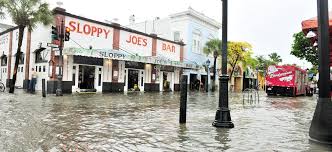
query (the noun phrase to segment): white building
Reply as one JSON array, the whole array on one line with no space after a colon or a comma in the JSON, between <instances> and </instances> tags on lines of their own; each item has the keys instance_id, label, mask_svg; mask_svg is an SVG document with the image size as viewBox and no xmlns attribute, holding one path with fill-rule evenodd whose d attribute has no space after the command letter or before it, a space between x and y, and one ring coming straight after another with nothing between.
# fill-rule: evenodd
<instances>
[{"instance_id":1,"label":"white building","mask_svg":"<svg viewBox=\"0 0 332 152\"><path fill-rule=\"evenodd\" d=\"M186 45L185 47L184 60L191 63L204 67L206 65L206 61L209 59L211 63L213 63L213 59L211 55L208 58L207 55L203 53L203 48L206 42L214 38L218 38L218 31L221 27L220 23L208 17L203 14L196 11L189 7L186 11L178 13L172 14L165 18L161 18L157 17L153 20L144 21L144 22L135 23L134 15L129 17L130 23L129 27L135 29L148 34L153 33L163 38L172 40L177 41L183 41ZM189 76L188 84L197 78L205 82L205 80L207 73L204 68L198 70L188 69L183 70L184 74Z\"/></svg>"},{"instance_id":2,"label":"white building","mask_svg":"<svg viewBox=\"0 0 332 152\"><path fill-rule=\"evenodd\" d=\"M185 53L184 44L180 42L171 41L157 36L144 33L131 29L122 27L118 24L110 24L98 21L68 13L64 9L56 8L54 12L55 26L59 28L62 21L70 30L70 40L64 42L63 55L63 92L68 93L79 91L116 92L127 91L135 89L142 91L176 91L180 89L180 74L183 68L190 69L199 67L186 62L183 57ZM47 93L55 93L56 88L59 60L59 49L48 47L47 43L59 44L59 40L52 40L51 31L51 26L38 25L32 32L25 30L22 48L23 53L18 70L16 86L26 88L31 77L31 69L35 68L38 74L37 85L36 90L41 90L41 79L47 80ZM0 55L1 67L0 80L8 85L9 80L12 79L15 56L18 42L18 29L15 27L0 33Z\"/></svg>"}]
</instances>

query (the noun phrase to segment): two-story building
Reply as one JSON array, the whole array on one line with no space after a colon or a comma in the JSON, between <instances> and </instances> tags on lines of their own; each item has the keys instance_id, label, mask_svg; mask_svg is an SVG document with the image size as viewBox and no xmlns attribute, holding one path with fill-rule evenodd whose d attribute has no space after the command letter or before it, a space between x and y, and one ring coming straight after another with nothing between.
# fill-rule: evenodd
<instances>
[{"instance_id":1,"label":"two-story building","mask_svg":"<svg viewBox=\"0 0 332 152\"><path fill-rule=\"evenodd\" d=\"M38 74L36 90L41 90L42 79L47 80L47 89L48 93L55 93L57 85L57 76L62 70L63 90L64 94L79 91L116 92L136 90L145 91L176 91L180 89L180 75L184 69L198 69L199 67L191 63L184 60L184 55L186 51L183 42L177 42L166 39L153 34L148 34L124 27L115 23L110 24L68 13L63 8L56 8L54 11L54 25L45 26L39 25L31 32L25 29L22 47L22 55L17 73L16 87L28 88L27 87L31 79L32 67L36 70ZM12 77L18 41L18 28L14 27L0 33L0 71L0 79L8 85L9 81ZM59 41L52 39L51 26L56 26L58 30L62 27L62 22L70 31L70 40L64 42L63 53L63 65L59 64L59 60L60 52L58 47Z\"/></svg>"},{"instance_id":2,"label":"two-story building","mask_svg":"<svg viewBox=\"0 0 332 152\"><path fill-rule=\"evenodd\" d=\"M198 65L202 68L198 69L183 69L184 75L189 75L188 84L192 84L196 79L200 80L204 83L207 77L207 72L204 67L208 60L213 64L213 59L212 55L207 56L203 51L203 47L205 46L205 43L211 39L218 38L218 31L221 27L221 24L213 19L212 19L201 13L196 11L189 7L188 10L178 13L172 14L167 17L163 18L156 17L155 19L137 23L135 23L135 15L129 17L130 25L127 26L145 33L153 33L163 38L167 39L171 39L175 41L183 41L186 45L183 59L187 62ZM212 76L212 70L211 73Z\"/></svg>"}]
</instances>

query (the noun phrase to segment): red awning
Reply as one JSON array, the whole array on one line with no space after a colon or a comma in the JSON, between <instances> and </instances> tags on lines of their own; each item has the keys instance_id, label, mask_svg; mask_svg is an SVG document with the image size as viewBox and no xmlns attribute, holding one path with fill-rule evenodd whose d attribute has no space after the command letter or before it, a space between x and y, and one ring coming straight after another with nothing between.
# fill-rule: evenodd
<instances>
[{"instance_id":1,"label":"red awning","mask_svg":"<svg viewBox=\"0 0 332 152\"><path fill-rule=\"evenodd\" d=\"M310 29L316 29L318 27L317 18L318 17L315 17L311 18L307 20L302 21L302 30L304 31L308 31ZM332 26L332 12L329 12L329 24L331 28Z\"/></svg>"}]
</instances>

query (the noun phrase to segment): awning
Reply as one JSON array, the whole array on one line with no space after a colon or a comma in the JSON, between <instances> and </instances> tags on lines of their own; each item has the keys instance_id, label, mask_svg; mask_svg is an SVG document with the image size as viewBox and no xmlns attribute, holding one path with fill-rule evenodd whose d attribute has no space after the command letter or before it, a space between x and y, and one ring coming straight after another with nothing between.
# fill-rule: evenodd
<instances>
[{"instance_id":1,"label":"awning","mask_svg":"<svg viewBox=\"0 0 332 152\"><path fill-rule=\"evenodd\" d=\"M37 49L32 53L38 53L45 50L47 48L41 47Z\"/></svg>"},{"instance_id":2,"label":"awning","mask_svg":"<svg viewBox=\"0 0 332 152\"><path fill-rule=\"evenodd\" d=\"M201 68L201 67L188 62L174 61L171 60L164 57L152 56L140 56L137 54L131 54L127 52L109 49L94 49L74 48L66 48L63 50L63 54L66 55L84 56L89 57L100 58L116 60L130 61L137 62L162 65L167 65L171 66L188 68L197 69Z\"/></svg>"},{"instance_id":3,"label":"awning","mask_svg":"<svg viewBox=\"0 0 332 152\"><path fill-rule=\"evenodd\" d=\"M318 24L317 17L312 17L314 18L311 18L307 20L302 21L302 29L304 32L308 32L310 30L317 30L318 26ZM331 29L332 26L332 12L329 12L329 23Z\"/></svg>"}]
</instances>

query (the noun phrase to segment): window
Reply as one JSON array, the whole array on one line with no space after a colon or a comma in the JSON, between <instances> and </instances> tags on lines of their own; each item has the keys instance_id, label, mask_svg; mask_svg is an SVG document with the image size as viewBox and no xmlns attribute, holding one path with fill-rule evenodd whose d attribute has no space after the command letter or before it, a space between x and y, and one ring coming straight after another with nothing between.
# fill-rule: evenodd
<instances>
[{"instance_id":1,"label":"window","mask_svg":"<svg viewBox=\"0 0 332 152\"><path fill-rule=\"evenodd\" d=\"M43 72L46 72L46 66L43 66Z\"/></svg>"},{"instance_id":2,"label":"window","mask_svg":"<svg viewBox=\"0 0 332 152\"><path fill-rule=\"evenodd\" d=\"M179 31L175 31L173 34L174 38L174 41L179 42L180 40L180 32Z\"/></svg>"},{"instance_id":3,"label":"window","mask_svg":"<svg viewBox=\"0 0 332 152\"><path fill-rule=\"evenodd\" d=\"M20 54L19 63L20 64L24 64L25 54L21 52ZM17 54L16 53L16 55L17 55Z\"/></svg>"},{"instance_id":4,"label":"window","mask_svg":"<svg viewBox=\"0 0 332 152\"><path fill-rule=\"evenodd\" d=\"M37 49L34 51L35 55L35 63L38 63L47 62L45 59L44 51L45 52L44 50L47 49L42 47L38 49Z\"/></svg>"},{"instance_id":5,"label":"window","mask_svg":"<svg viewBox=\"0 0 332 152\"><path fill-rule=\"evenodd\" d=\"M23 72L23 67L21 67L21 72Z\"/></svg>"},{"instance_id":6,"label":"window","mask_svg":"<svg viewBox=\"0 0 332 152\"><path fill-rule=\"evenodd\" d=\"M192 52L196 53L200 53L202 52L201 49L202 51L201 40L201 32L199 30L195 30L193 33L192 40L193 38L192 47Z\"/></svg>"},{"instance_id":7,"label":"window","mask_svg":"<svg viewBox=\"0 0 332 152\"><path fill-rule=\"evenodd\" d=\"M7 66L7 56L6 55L2 55L0 59L1 59L1 66Z\"/></svg>"},{"instance_id":8,"label":"window","mask_svg":"<svg viewBox=\"0 0 332 152\"><path fill-rule=\"evenodd\" d=\"M39 72L41 72L41 66L39 66Z\"/></svg>"}]
</instances>

